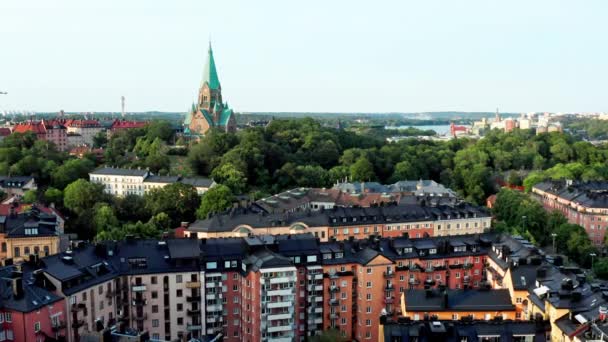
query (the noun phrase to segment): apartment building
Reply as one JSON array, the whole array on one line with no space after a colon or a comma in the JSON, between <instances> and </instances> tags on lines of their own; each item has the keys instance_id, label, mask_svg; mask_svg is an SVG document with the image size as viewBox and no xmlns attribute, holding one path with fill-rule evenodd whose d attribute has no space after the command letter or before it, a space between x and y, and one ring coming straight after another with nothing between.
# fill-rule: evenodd
<instances>
[{"instance_id":1,"label":"apartment building","mask_svg":"<svg viewBox=\"0 0 608 342\"><path fill-rule=\"evenodd\" d=\"M532 193L542 204L546 211L550 211L557 210L564 214L570 223L577 224L584 227L591 241L598 246L603 244L608 226L608 182L602 181L594 181L588 182L564 180L562 181L550 181L539 183L532 188Z\"/></svg>"},{"instance_id":2,"label":"apartment building","mask_svg":"<svg viewBox=\"0 0 608 342\"><path fill-rule=\"evenodd\" d=\"M337 240L356 239L364 239L371 235L378 235L382 237L395 237L407 235L413 238L419 238L433 236L450 236L466 234L482 233L491 227L491 216L485 209L467 204L462 203L452 206L443 205L431 207L416 204L361 208L357 207L335 207L330 210L321 210L317 212L307 211L277 214L270 214L252 207L242 208L233 208L226 212L214 215L202 220L198 220L188 226L184 236L195 236L199 238L233 237L270 234L296 234L311 233L325 242L333 238Z\"/></svg>"},{"instance_id":3,"label":"apartment building","mask_svg":"<svg viewBox=\"0 0 608 342\"><path fill-rule=\"evenodd\" d=\"M420 341L438 341L451 342L474 341L512 341L516 342L531 341L546 341L549 335L550 327L546 321L511 321L495 320L491 321L481 320L434 320L418 321L407 319L393 320L382 317L380 327L379 342Z\"/></svg>"},{"instance_id":4,"label":"apartment building","mask_svg":"<svg viewBox=\"0 0 608 342\"><path fill-rule=\"evenodd\" d=\"M61 299L60 311L65 313L61 332L69 342L102 335L105 330L137 332L138 336L146 333L155 340L197 339L222 335L225 341L301 341L334 326L348 340L378 340L378 320L381 315L396 317L400 314L399 298L404 291L444 284L458 288L476 288L483 277L484 257L495 237L491 234L409 240L405 237L323 242L308 233L292 236L262 236L201 240L196 239L140 240L130 238L122 242L107 242L94 245L82 244L62 253L42 258L33 255L23 265L23 271ZM419 265L429 261L441 263L443 267L422 269ZM462 276L449 281L446 272L451 267ZM472 266L464 270L463 262L470 258ZM464 272L471 272L471 281L464 280Z\"/></svg>"},{"instance_id":5,"label":"apartment building","mask_svg":"<svg viewBox=\"0 0 608 342\"><path fill-rule=\"evenodd\" d=\"M26 191L31 190L37 190L37 185L34 178L30 176L0 176L0 190L9 196L13 196L22 197Z\"/></svg>"},{"instance_id":6,"label":"apartment building","mask_svg":"<svg viewBox=\"0 0 608 342\"><path fill-rule=\"evenodd\" d=\"M72 134L74 136L80 136L80 140L76 140L71 146L79 146L80 144L75 142L80 142L89 146L93 146L93 138L105 129L98 120L86 119L71 119L69 120L65 120L64 124L67 129L68 135Z\"/></svg>"},{"instance_id":7,"label":"apartment building","mask_svg":"<svg viewBox=\"0 0 608 342\"><path fill-rule=\"evenodd\" d=\"M65 151L68 149L67 138L67 129L60 120L44 120L38 121L30 120L18 123L13 128L13 132L21 133L32 132L36 135L37 139L48 141L54 143L58 150Z\"/></svg>"},{"instance_id":8,"label":"apartment building","mask_svg":"<svg viewBox=\"0 0 608 342\"><path fill-rule=\"evenodd\" d=\"M30 255L49 255L59 253L61 249L61 244L60 242L63 231L62 218L51 208L34 205L26 207L15 202L11 204L5 205L0 205L0 259L11 259L11 261L16 263L29 259Z\"/></svg>"},{"instance_id":9,"label":"apartment building","mask_svg":"<svg viewBox=\"0 0 608 342\"><path fill-rule=\"evenodd\" d=\"M453 205L459 202L457 194L450 189L431 180L421 180L417 181L400 181L390 185L385 185L375 182L347 183L336 183L333 188L309 188L301 187L282 192L256 201L253 205L268 213L284 213L308 210L317 211L323 209L331 209L335 207L362 207L381 206L395 203L404 204L424 204L429 206L442 204Z\"/></svg>"},{"instance_id":10,"label":"apartment building","mask_svg":"<svg viewBox=\"0 0 608 342\"><path fill-rule=\"evenodd\" d=\"M121 197L132 194L142 196L150 190L163 187L169 184L178 183L188 184L194 187L200 196L215 184L212 179L204 178L190 178L178 176L156 176L149 171L144 169L131 169L108 167L103 167L89 173L90 182L102 184L106 193L116 196Z\"/></svg>"}]
</instances>

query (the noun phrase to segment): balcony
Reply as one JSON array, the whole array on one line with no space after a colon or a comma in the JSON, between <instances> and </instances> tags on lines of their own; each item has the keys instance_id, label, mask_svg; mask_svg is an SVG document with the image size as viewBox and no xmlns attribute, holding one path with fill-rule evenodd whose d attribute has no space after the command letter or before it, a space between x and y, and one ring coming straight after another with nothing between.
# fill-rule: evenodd
<instances>
[{"instance_id":1,"label":"balcony","mask_svg":"<svg viewBox=\"0 0 608 342\"><path fill-rule=\"evenodd\" d=\"M198 309L187 309L187 314L191 316L196 315L200 315L201 311L200 308Z\"/></svg>"},{"instance_id":2,"label":"balcony","mask_svg":"<svg viewBox=\"0 0 608 342\"><path fill-rule=\"evenodd\" d=\"M147 319L147 314L142 312L143 313L134 313L133 318L138 321L143 321Z\"/></svg>"},{"instance_id":3,"label":"balcony","mask_svg":"<svg viewBox=\"0 0 608 342\"><path fill-rule=\"evenodd\" d=\"M319 295L313 295L308 297L308 302L310 303L317 302L321 302L323 301L323 297Z\"/></svg>"},{"instance_id":4,"label":"balcony","mask_svg":"<svg viewBox=\"0 0 608 342\"><path fill-rule=\"evenodd\" d=\"M321 324L323 323L323 319L321 318L309 318L307 322L310 325Z\"/></svg>"},{"instance_id":5,"label":"balcony","mask_svg":"<svg viewBox=\"0 0 608 342\"><path fill-rule=\"evenodd\" d=\"M199 302L201 300L201 296L200 294L196 294L194 295L186 296L186 301L189 302Z\"/></svg>"},{"instance_id":6,"label":"balcony","mask_svg":"<svg viewBox=\"0 0 608 342\"><path fill-rule=\"evenodd\" d=\"M77 303L79 304L72 304L71 312L76 312L82 310L86 310L86 304L82 303Z\"/></svg>"},{"instance_id":7,"label":"balcony","mask_svg":"<svg viewBox=\"0 0 608 342\"><path fill-rule=\"evenodd\" d=\"M292 295L293 293L292 289L283 289L279 290L271 290L267 291L267 296L283 296Z\"/></svg>"},{"instance_id":8,"label":"balcony","mask_svg":"<svg viewBox=\"0 0 608 342\"><path fill-rule=\"evenodd\" d=\"M327 319L337 319L339 318L339 314L338 312L330 313L332 312L328 313L327 317L329 318Z\"/></svg>"},{"instance_id":9,"label":"balcony","mask_svg":"<svg viewBox=\"0 0 608 342\"><path fill-rule=\"evenodd\" d=\"M146 286L142 284L138 284L140 285L133 284L131 288L132 291L135 292L145 292L146 290Z\"/></svg>"},{"instance_id":10,"label":"balcony","mask_svg":"<svg viewBox=\"0 0 608 342\"><path fill-rule=\"evenodd\" d=\"M146 298L136 298L132 300L132 305L135 306L143 306L147 305L147 301Z\"/></svg>"},{"instance_id":11,"label":"balcony","mask_svg":"<svg viewBox=\"0 0 608 342\"><path fill-rule=\"evenodd\" d=\"M392 297L388 297L384 298L384 303L387 304L393 304L394 302L394 298Z\"/></svg>"},{"instance_id":12,"label":"balcony","mask_svg":"<svg viewBox=\"0 0 608 342\"><path fill-rule=\"evenodd\" d=\"M329 288L329 292L339 292L340 290L340 288L338 286L332 285Z\"/></svg>"},{"instance_id":13,"label":"balcony","mask_svg":"<svg viewBox=\"0 0 608 342\"><path fill-rule=\"evenodd\" d=\"M269 278L270 284L274 284L287 283L295 281L294 277L278 277L274 278Z\"/></svg>"},{"instance_id":14,"label":"balcony","mask_svg":"<svg viewBox=\"0 0 608 342\"><path fill-rule=\"evenodd\" d=\"M465 262L463 265L464 270L465 269L469 269L473 267L473 263L469 262Z\"/></svg>"},{"instance_id":15,"label":"balcony","mask_svg":"<svg viewBox=\"0 0 608 342\"><path fill-rule=\"evenodd\" d=\"M393 278L395 275L394 271L390 270L392 271L385 271L384 273L384 277L387 278Z\"/></svg>"},{"instance_id":16,"label":"balcony","mask_svg":"<svg viewBox=\"0 0 608 342\"><path fill-rule=\"evenodd\" d=\"M394 285L392 283L388 283L387 285L386 283L385 290L390 291L394 290Z\"/></svg>"},{"instance_id":17,"label":"balcony","mask_svg":"<svg viewBox=\"0 0 608 342\"><path fill-rule=\"evenodd\" d=\"M429 266L425 268L425 272L429 273L434 271L436 269L432 266Z\"/></svg>"},{"instance_id":18,"label":"balcony","mask_svg":"<svg viewBox=\"0 0 608 342\"><path fill-rule=\"evenodd\" d=\"M409 284L414 285L419 285L420 283L420 281L419 280L414 278L410 278L409 280Z\"/></svg>"},{"instance_id":19,"label":"balcony","mask_svg":"<svg viewBox=\"0 0 608 342\"><path fill-rule=\"evenodd\" d=\"M210 323L208 324L223 322L223 317L221 316L215 317L217 316L210 316L206 317L206 323Z\"/></svg>"},{"instance_id":20,"label":"balcony","mask_svg":"<svg viewBox=\"0 0 608 342\"><path fill-rule=\"evenodd\" d=\"M106 298L110 298L115 297L113 296L117 293L113 290L109 290L111 291L107 291L105 294Z\"/></svg>"},{"instance_id":21,"label":"balcony","mask_svg":"<svg viewBox=\"0 0 608 342\"><path fill-rule=\"evenodd\" d=\"M187 331L195 331L202 330L202 325L191 324L187 324L187 328L186 326Z\"/></svg>"},{"instance_id":22,"label":"balcony","mask_svg":"<svg viewBox=\"0 0 608 342\"><path fill-rule=\"evenodd\" d=\"M323 289L323 285L310 285L307 287L308 291L322 291Z\"/></svg>"},{"instance_id":23,"label":"balcony","mask_svg":"<svg viewBox=\"0 0 608 342\"><path fill-rule=\"evenodd\" d=\"M268 315L266 319L270 321L273 320L280 320L289 319L293 317L292 313L283 313L279 314Z\"/></svg>"},{"instance_id":24,"label":"balcony","mask_svg":"<svg viewBox=\"0 0 608 342\"><path fill-rule=\"evenodd\" d=\"M307 280L319 280L323 279L323 274L319 273L321 274L308 274L307 276Z\"/></svg>"},{"instance_id":25,"label":"balcony","mask_svg":"<svg viewBox=\"0 0 608 342\"><path fill-rule=\"evenodd\" d=\"M195 281L190 281L192 282L186 282L185 287L188 288L199 288L201 287L200 283Z\"/></svg>"},{"instance_id":26,"label":"balcony","mask_svg":"<svg viewBox=\"0 0 608 342\"><path fill-rule=\"evenodd\" d=\"M309 307L308 306L307 311L310 314L317 313L321 313L323 312L323 308L321 307L312 308L314 307Z\"/></svg>"},{"instance_id":27,"label":"balcony","mask_svg":"<svg viewBox=\"0 0 608 342\"><path fill-rule=\"evenodd\" d=\"M287 324L287 325L270 326L267 328L267 332L269 333L278 332L289 331L293 330L293 328L291 324Z\"/></svg>"},{"instance_id":28,"label":"balcony","mask_svg":"<svg viewBox=\"0 0 608 342\"><path fill-rule=\"evenodd\" d=\"M464 276L463 281L465 284L469 284L471 281L470 276Z\"/></svg>"},{"instance_id":29,"label":"balcony","mask_svg":"<svg viewBox=\"0 0 608 342\"><path fill-rule=\"evenodd\" d=\"M57 332L66 328L66 322L64 321L58 321L54 323L52 323L52 331Z\"/></svg>"},{"instance_id":30,"label":"balcony","mask_svg":"<svg viewBox=\"0 0 608 342\"><path fill-rule=\"evenodd\" d=\"M212 282L207 282L205 285L206 288L212 288L216 287L216 283Z\"/></svg>"},{"instance_id":31,"label":"balcony","mask_svg":"<svg viewBox=\"0 0 608 342\"><path fill-rule=\"evenodd\" d=\"M339 300L337 299L330 299L329 302L330 306L338 306L339 304Z\"/></svg>"},{"instance_id":32,"label":"balcony","mask_svg":"<svg viewBox=\"0 0 608 342\"><path fill-rule=\"evenodd\" d=\"M206 312L215 312L222 311L222 306L220 305L208 305L206 308Z\"/></svg>"},{"instance_id":33,"label":"balcony","mask_svg":"<svg viewBox=\"0 0 608 342\"><path fill-rule=\"evenodd\" d=\"M293 306L293 303L290 301L281 301L279 302L269 302L265 305L267 305L267 308L276 308L285 307L289 307Z\"/></svg>"}]
</instances>

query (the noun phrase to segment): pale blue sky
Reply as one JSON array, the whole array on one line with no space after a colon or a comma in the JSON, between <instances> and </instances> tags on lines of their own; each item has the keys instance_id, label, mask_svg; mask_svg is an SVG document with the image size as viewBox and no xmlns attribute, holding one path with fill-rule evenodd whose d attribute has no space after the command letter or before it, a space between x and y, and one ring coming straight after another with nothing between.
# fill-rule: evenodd
<instances>
[{"instance_id":1,"label":"pale blue sky","mask_svg":"<svg viewBox=\"0 0 608 342\"><path fill-rule=\"evenodd\" d=\"M120 111L120 95L126 95L128 111L158 110L167 111L185 111L195 97L200 80L208 41L211 36L224 98L238 111L324 111L339 112L440 111L445 110L492 111L497 107L504 111L608 111L608 1L509 0L321 1L216 1L44 0L1 0L0 5L0 91L9 91L9 96L0 95L0 109L28 109L42 111Z\"/></svg>"}]
</instances>

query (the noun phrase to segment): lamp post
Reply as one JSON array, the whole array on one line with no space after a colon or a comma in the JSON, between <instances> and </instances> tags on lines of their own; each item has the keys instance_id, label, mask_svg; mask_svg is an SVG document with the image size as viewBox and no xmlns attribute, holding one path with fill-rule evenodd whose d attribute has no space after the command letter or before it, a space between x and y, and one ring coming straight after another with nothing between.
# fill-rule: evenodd
<instances>
[{"instance_id":1,"label":"lamp post","mask_svg":"<svg viewBox=\"0 0 608 342\"><path fill-rule=\"evenodd\" d=\"M595 257L597 256L596 253L590 253L589 255L591 258L591 272L593 272L594 258Z\"/></svg>"},{"instance_id":2,"label":"lamp post","mask_svg":"<svg viewBox=\"0 0 608 342\"><path fill-rule=\"evenodd\" d=\"M526 222L527 216L523 215L522 218L522 227L525 232L526 229Z\"/></svg>"},{"instance_id":3,"label":"lamp post","mask_svg":"<svg viewBox=\"0 0 608 342\"><path fill-rule=\"evenodd\" d=\"M551 235L553 240L553 253L556 254L557 254L556 249L555 240L557 235L556 233L552 233Z\"/></svg>"}]
</instances>

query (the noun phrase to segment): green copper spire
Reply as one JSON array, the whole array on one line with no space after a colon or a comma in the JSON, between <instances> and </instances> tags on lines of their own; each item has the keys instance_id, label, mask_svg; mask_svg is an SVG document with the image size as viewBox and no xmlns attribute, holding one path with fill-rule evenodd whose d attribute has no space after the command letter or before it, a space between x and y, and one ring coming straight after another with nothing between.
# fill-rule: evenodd
<instances>
[{"instance_id":1,"label":"green copper spire","mask_svg":"<svg viewBox=\"0 0 608 342\"><path fill-rule=\"evenodd\" d=\"M220 84L216 68L211 45L211 42L209 42L208 57L206 64L204 68L202 81L201 86L207 83L211 89L215 90L220 88Z\"/></svg>"}]
</instances>

